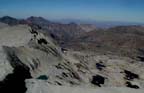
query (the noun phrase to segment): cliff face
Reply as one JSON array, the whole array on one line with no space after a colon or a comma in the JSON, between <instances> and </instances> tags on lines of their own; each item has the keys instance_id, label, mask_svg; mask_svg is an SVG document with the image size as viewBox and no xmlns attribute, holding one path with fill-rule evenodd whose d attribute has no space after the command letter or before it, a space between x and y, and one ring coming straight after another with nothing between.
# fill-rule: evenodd
<instances>
[{"instance_id":1,"label":"cliff face","mask_svg":"<svg viewBox=\"0 0 144 93\"><path fill-rule=\"evenodd\" d=\"M19 25L15 26L12 27L8 26L7 26L0 29L0 72L0 91L4 91L6 93L10 90L13 92L18 93L24 93L25 90L26 92L26 88L23 88L25 83L24 82L25 79L34 78L36 78L40 76L41 75L47 75L49 67L55 64L57 64L63 60L62 56L63 56L61 51L59 47L54 44L52 39L48 37L45 37L43 34L36 31L35 32L29 27L25 25ZM20 88L21 90L20 92L17 88ZM15 87L11 85L15 84Z\"/></svg>"},{"instance_id":2,"label":"cliff face","mask_svg":"<svg viewBox=\"0 0 144 93\"><path fill-rule=\"evenodd\" d=\"M31 36L32 35L27 34L29 33L28 31L29 27L25 26L22 26L12 27L7 26L0 29L0 56L1 54L0 58L1 70L3 73L0 73L1 74L0 77L1 81L3 79L5 75L6 75L10 72L12 72L12 67L10 65L9 61L7 59L6 54L3 48L3 46L7 46L11 47L13 46L17 47L25 45L29 40Z\"/></svg>"},{"instance_id":3,"label":"cliff face","mask_svg":"<svg viewBox=\"0 0 144 93\"><path fill-rule=\"evenodd\" d=\"M31 28L27 26L23 25L19 25L17 26L9 27L9 26L5 28L1 29L0 34L0 44L1 54L7 54L8 58L13 57L13 56L19 58L17 59L22 60L20 61L31 69L31 71L35 69L40 65L40 61L41 62L51 61L52 62L46 64L50 64L48 65L56 63L57 63L58 60L62 59L61 56L60 48L58 47L53 43L51 38L46 37L42 34L37 32L31 32ZM48 66L46 65L45 65L43 64L43 66ZM10 61L12 60L8 60L6 61ZM6 56L5 59L3 60L6 60ZM42 63L41 64L42 65Z\"/></svg>"},{"instance_id":4,"label":"cliff face","mask_svg":"<svg viewBox=\"0 0 144 93\"><path fill-rule=\"evenodd\" d=\"M6 93L10 90L13 92L18 93L20 92L23 93L26 91L26 87L24 87L24 80L27 79L33 78L34 79L48 79L49 84L68 85L75 84L81 81L81 79L75 69L72 63L76 61L70 57L66 56L62 50L50 36L49 37L40 32L30 28L29 26L23 25L17 25L15 26L11 26L13 27L8 26L4 28L0 29L0 53L1 57L0 64L1 68L0 79L1 79L0 86L0 90L5 92ZM59 83L60 77L58 76L62 76L63 75L62 83ZM22 91L18 91L17 88L21 88ZM10 87L12 85L15 83L15 85L16 86ZM14 82L18 81L18 84Z\"/></svg>"}]
</instances>

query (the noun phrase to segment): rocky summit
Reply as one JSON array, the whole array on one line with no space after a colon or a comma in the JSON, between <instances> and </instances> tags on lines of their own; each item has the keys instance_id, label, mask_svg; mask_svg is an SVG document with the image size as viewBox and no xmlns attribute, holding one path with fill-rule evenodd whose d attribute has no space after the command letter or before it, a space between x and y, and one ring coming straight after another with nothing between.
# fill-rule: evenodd
<instances>
[{"instance_id":1,"label":"rocky summit","mask_svg":"<svg viewBox=\"0 0 144 93\"><path fill-rule=\"evenodd\" d=\"M47 21L40 17L31 17L25 20L19 22L9 17L5 17L1 20L5 22L0 23L0 93L9 93L10 90L13 93L74 93L72 92L79 93L129 93L127 92L136 93L144 93L144 57L143 44L140 43L143 41L143 27L135 26L131 27L118 27L107 29L96 29L96 27L88 25L79 25L74 23L66 24L60 24ZM67 39L62 37L68 35ZM122 38L118 33L123 34ZM9 25L7 21L11 23ZM60 38L58 35L62 35ZM12 22L8 20L13 20ZM86 31L83 30L86 29Z\"/></svg>"}]
</instances>

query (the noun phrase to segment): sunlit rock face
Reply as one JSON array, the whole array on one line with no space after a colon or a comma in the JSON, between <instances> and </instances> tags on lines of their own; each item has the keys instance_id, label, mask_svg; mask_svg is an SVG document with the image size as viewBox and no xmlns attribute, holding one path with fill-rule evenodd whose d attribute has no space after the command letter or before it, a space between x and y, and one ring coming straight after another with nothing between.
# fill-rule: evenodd
<instances>
[{"instance_id":1,"label":"sunlit rock face","mask_svg":"<svg viewBox=\"0 0 144 93\"><path fill-rule=\"evenodd\" d=\"M16 93L25 93L26 89L27 89L25 86L25 79L34 78L36 78L43 74L45 75L46 74L47 75L49 67L62 61L62 55L59 47L55 45L51 39L52 38L46 37L42 34L37 32L37 34L31 32L32 29L28 26L24 25L16 25L18 26L14 26L10 27L11 26L3 27L0 31L0 65L1 69L0 76L0 91L5 91L5 93L6 93L11 90L12 91ZM22 91L18 91L17 89L18 88ZM11 86L14 85L16 86Z\"/></svg>"},{"instance_id":2,"label":"sunlit rock face","mask_svg":"<svg viewBox=\"0 0 144 93\"><path fill-rule=\"evenodd\" d=\"M7 26L0 29L0 64L1 68L0 66L1 71L0 76L0 80L4 79L4 78L8 73L12 73L13 69L13 67L11 67L10 63L7 58L7 54L5 52L3 48L3 46L7 46L11 47L13 46L17 47L26 45L26 43L28 43L30 39L30 37L33 35L30 35L28 30L29 28L28 26L20 25L18 26L11 27Z\"/></svg>"}]
</instances>

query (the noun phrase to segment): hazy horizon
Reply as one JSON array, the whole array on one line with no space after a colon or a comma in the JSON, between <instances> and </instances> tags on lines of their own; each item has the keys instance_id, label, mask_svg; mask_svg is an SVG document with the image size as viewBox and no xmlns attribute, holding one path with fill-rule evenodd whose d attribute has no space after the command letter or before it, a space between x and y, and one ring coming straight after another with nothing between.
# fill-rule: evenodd
<instances>
[{"instance_id":1,"label":"hazy horizon","mask_svg":"<svg viewBox=\"0 0 144 93\"><path fill-rule=\"evenodd\" d=\"M143 13L144 5L144 0L0 0L0 15L1 17L6 15L18 18L25 18L31 16L41 16L47 19L52 20L72 19L81 20L85 20L102 21L121 22L127 22L144 23L144 11Z\"/></svg>"}]
</instances>

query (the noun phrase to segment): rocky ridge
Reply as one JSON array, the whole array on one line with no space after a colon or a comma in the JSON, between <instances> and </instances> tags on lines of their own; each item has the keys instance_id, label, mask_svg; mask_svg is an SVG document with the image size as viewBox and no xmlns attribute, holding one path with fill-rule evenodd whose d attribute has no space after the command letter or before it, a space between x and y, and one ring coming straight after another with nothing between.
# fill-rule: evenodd
<instances>
[{"instance_id":1,"label":"rocky ridge","mask_svg":"<svg viewBox=\"0 0 144 93\"><path fill-rule=\"evenodd\" d=\"M46 93L50 90L56 92L61 88L65 93L72 90L74 86L76 92L84 90L85 88L89 88L85 92L91 91L93 92L97 91L101 91L101 93L105 92L107 89L101 90L97 90L97 88L102 87L118 87L118 88L108 88L109 91L115 93L119 93L118 91L124 93L127 91L138 91L139 93L143 93L144 83L144 77L142 73L144 73L143 65L143 60L138 60L125 56L126 57L121 56L106 54L98 54L95 52L87 51L89 52L83 51L77 51L61 48L56 42L51 34L46 35L42 32L40 28L36 29L32 28L27 25L16 25L14 26L10 26L2 27L0 30L0 70L1 71L0 76L0 90L4 91L7 93L9 89L16 93ZM120 87L126 87L131 88L138 89L140 91L131 89L123 88L119 88ZM18 91L17 88L21 88L21 91ZM15 82L16 86L12 86ZM52 87L56 87L55 91ZM17 79L20 82L16 83Z\"/></svg>"}]
</instances>

